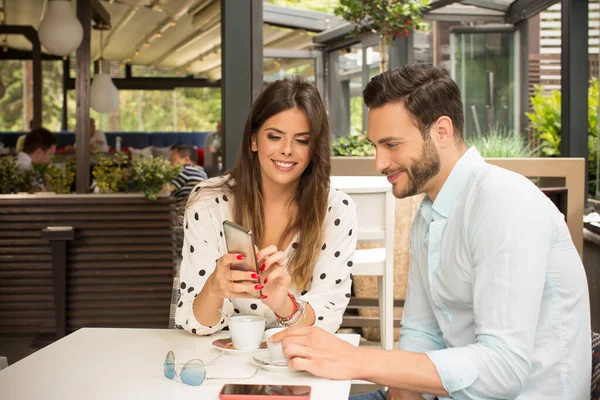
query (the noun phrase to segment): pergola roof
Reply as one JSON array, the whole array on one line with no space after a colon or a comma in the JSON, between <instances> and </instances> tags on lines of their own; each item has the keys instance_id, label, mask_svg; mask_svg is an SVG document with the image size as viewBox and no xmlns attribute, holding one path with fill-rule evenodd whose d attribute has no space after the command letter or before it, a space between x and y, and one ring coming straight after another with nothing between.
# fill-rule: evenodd
<instances>
[{"instance_id":1,"label":"pergola roof","mask_svg":"<svg viewBox=\"0 0 600 400\"><path fill-rule=\"evenodd\" d=\"M220 18L221 6L219 0L171 0L167 2L156 0L91 0L105 10L110 17L111 29L103 32L104 59L147 66L213 79L221 78L221 29ZM313 45L313 32L319 32L344 23L340 18L324 13L293 9L264 3L264 49L310 50ZM30 25L37 29L47 7L47 0L4 0L6 13L6 25ZM30 52L32 44L24 38L16 35L8 37L8 48ZM93 60L100 58L100 31L92 29L91 54Z\"/></svg>"},{"instance_id":2,"label":"pergola roof","mask_svg":"<svg viewBox=\"0 0 600 400\"><path fill-rule=\"evenodd\" d=\"M424 16L426 20L490 22L497 22L514 24L529 18L557 2L559 0L432 0L430 8ZM356 25L354 24L345 23L318 34L315 38L315 42L324 44L335 41L347 35L355 29Z\"/></svg>"}]
</instances>

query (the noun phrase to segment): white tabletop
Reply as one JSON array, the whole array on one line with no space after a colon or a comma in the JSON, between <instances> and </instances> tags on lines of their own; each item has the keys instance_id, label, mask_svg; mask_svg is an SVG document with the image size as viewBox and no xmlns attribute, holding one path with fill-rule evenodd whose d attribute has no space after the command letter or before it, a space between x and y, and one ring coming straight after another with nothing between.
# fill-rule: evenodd
<instances>
[{"instance_id":1,"label":"white tabletop","mask_svg":"<svg viewBox=\"0 0 600 400\"><path fill-rule=\"evenodd\" d=\"M193 358L199 358L207 362L215 358L220 353L210 345L215 339L229 336L228 331L205 337L195 336L180 330L84 328L40 350L0 372L0 399L20 400L39 399L47 400L96 399L145 399L158 399L207 400L218 399L218 394L225 383L292 385L308 385L312 387L311 399L348 399L351 382L322 379L305 372L260 370L252 379L241 380L231 379L208 379L200 386L194 387L165 378L163 371L163 362L168 351L173 350L178 363L184 363ZM240 377L252 375L256 368L250 361L251 355L235 355L225 354L207 368L207 377ZM359 335L337 335L355 345L359 344Z\"/></svg>"},{"instance_id":2,"label":"white tabletop","mask_svg":"<svg viewBox=\"0 0 600 400\"><path fill-rule=\"evenodd\" d=\"M331 176L330 181L331 183L331 187L347 193L362 193L385 192L391 191L392 187L391 185L385 176Z\"/></svg>"}]
</instances>

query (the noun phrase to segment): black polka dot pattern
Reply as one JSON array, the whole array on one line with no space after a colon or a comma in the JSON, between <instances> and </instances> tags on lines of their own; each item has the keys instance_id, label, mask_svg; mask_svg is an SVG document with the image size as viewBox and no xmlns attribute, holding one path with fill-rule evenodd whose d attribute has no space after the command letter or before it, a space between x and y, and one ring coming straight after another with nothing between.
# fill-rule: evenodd
<instances>
[{"instance_id":1,"label":"black polka dot pattern","mask_svg":"<svg viewBox=\"0 0 600 400\"><path fill-rule=\"evenodd\" d=\"M188 293L190 293L194 291L194 287L189 287L188 289Z\"/></svg>"},{"instance_id":2,"label":"black polka dot pattern","mask_svg":"<svg viewBox=\"0 0 600 400\"><path fill-rule=\"evenodd\" d=\"M337 226L339 226L341 221L339 220L341 219L337 219L334 221L334 225Z\"/></svg>"},{"instance_id":3,"label":"black polka dot pattern","mask_svg":"<svg viewBox=\"0 0 600 400\"><path fill-rule=\"evenodd\" d=\"M332 208L331 205L328 209L328 212L330 212Z\"/></svg>"},{"instance_id":4,"label":"black polka dot pattern","mask_svg":"<svg viewBox=\"0 0 600 400\"><path fill-rule=\"evenodd\" d=\"M219 204L219 198L217 198L219 197L215 198L216 203Z\"/></svg>"},{"instance_id":5,"label":"black polka dot pattern","mask_svg":"<svg viewBox=\"0 0 600 400\"><path fill-rule=\"evenodd\" d=\"M250 305L250 308L253 310L257 310L258 307L257 304L253 303Z\"/></svg>"},{"instance_id":6,"label":"black polka dot pattern","mask_svg":"<svg viewBox=\"0 0 600 400\"><path fill-rule=\"evenodd\" d=\"M301 296L304 296L307 292L307 290L303 290L301 293Z\"/></svg>"},{"instance_id":7,"label":"black polka dot pattern","mask_svg":"<svg viewBox=\"0 0 600 400\"><path fill-rule=\"evenodd\" d=\"M331 304L333 306L335 306L335 303L331 302L328 303Z\"/></svg>"},{"instance_id":8,"label":"black polka dot pattern","mask_svg":"<svg viewBox=\"0 0 600 400\"><path fill-rule=\"evenodd\" d=\"M336 251L334 254L334 257L338 258L340 255L341 254L340 251Z\"/></svg>"},{"instance_id":9,"label":"black polka dot pattern","mask_svg":"<svg viewBox=\"0 0 600 400\"><path fill-rule=\"evenodd\" d=\"M182 307L183 306L183 302L181 300L178 305L178 307Z\"/></svg>"},{"instance_id":10,"label":"black polka dot pattern","mask_svg":"<svg viewBox=\"0 0 600 400\"><path fill-rule=\"evenodd\" d=\"M351 294L350 293L346 293L345 296L346 298L350 298L351 296Z\"/></svg>"},{"instance_id":11,"label":"black polka dot pattern","mask_svg":"<svg viewBox=\"0 0 600 400\"><path fill-rule=\"evenodd\" d=\"M189 229L188 224L188 222L186 222L185 227L185 229Z\"/></svg>"},{"instance_id":12,"label":"black polka dot pattern","mask_svg":"<svg viewBox=\"0 0 600 400\"><path fill-rule=\"evenodd\" d=\"M223 237L223 233L224 232L220 231L220 237Z\"/></svg>"},{"instance_id":13,"label":"black polka dot pattern","mask_svg":"<svg viewBox=\"0 0 600 400\"><path fill-rule=\"evenodd\" d=\"M326 243L324 243L322 247L322 251L324 251L325 250L327 246L326 247Z\"/></svg>"},{"instance_id":14,"label":"black polka dot pattern","mask_svg":"<svg viewBox=\"0 0 600 400\"><path fill-rule=\"evenodd\" d=\"M352 261L348 261L347 265L348 267L352 267L353 266L353 262Z\"/></svg>"},{"instance_id":15,"label":"black polka dot pattern","mask_svg":"<svg viewBox=\"0 0 600 400\"><path fill-rule=\"evenodd\" d=\"M341 279L337 279L335 282L336 284L340 284L342 280Z\"/></svg>"},{"instance_id":16,"label":"black polka dot pattern","mask_svg":"<svg viewBox=\"0 0 600 400\"><path fill-rule=\"evenodd\" d=\"M194 251L194 246L192 245L190 245L190 252L193 253Z\"/></svg>"},{"instance_id":17,"label":"black polka dot pattern","mask_svg":"<svg viewBox=\"0 0 600 400\"><path fill-rule=\"evenodd\" d=\"M202 270L199 271L199 274L201 277L205 276L206 272L203 268Z\"/></svg>"},{"instance_id":18,"label":"black polka dot pattern","mask_svg":"<svg viewBox=\"0 0 600 400\"><path fill-rule=\"evenodd\" d=\"M348 200L344 199L343 202L344 205L349 205L349 204Z\"/></svg>"},{"instance_id":19,"label":"black polka dot pattern","mask_svg":"<svg viewBox=\"0 0 600 400\"><path fill-rule=\"evenodd\" d=\"M353 231L354 230L350 229L348 236L352 236Z\"/></svg>"},{"instance_id":20,"label":"black polka dot pattern","mask_svg":"<svg viewBox=\"0 0 600 400\"><path fill-rule=\"evenodd\" d=\"M223 318L220 323L220 324L224 324L225 320Z\"/></svg>"},{"instance_id":21,"label":"black polka dot pattern","mask_svg":"<svg viewBox=\"0 0 600 400\"><path fill-rule=\"evenodd\" d=\"M225 195L222 196L222 197L225 202L228 202L228 197Z\"/></svg>"},{"instance_id":22,"label":"black polka dot pattern","mask_svg":"<svg viewBox=\"0 0 600 400\"><path fill-rule=\"evenodd\" d=\"M195 188L195 192L198 192L201 188L202 187L198 186Z\"/></svg>"},{"instance_id":23,"label":"black polka dot pattern","mask_svg":"<svg viewBox=\"0 0 600 400\"><path fill-rule=\"evenodd\" d=\"M180 289L185 289L187 285L186 284L185 282L181 282L180 287L182 288Z\"/></svg>"},{"instance_id":24,"label":"black polka dot pattern","mask_svg":"<svg viewBox=\"0 0 600 400\"><path fill-rule=\"evenodd\" d=\"M196 334L196 329L192 329L192 331L190 331L194 334Z\"/></svg>"},{"instance_id":25,"label":"black polka dot pattern","mask_svg":"<svg viewBox=\"0 0 600 400\"><path fill-rule=\"evenodd\" d=\"M323 273L320 275L320 279L323 280L326 278L326 273Z\"/></svg>"},{"instance_id":26,"label":"black polka dot pattern","mask_svg":"<svg viewBox=\"0 0 600 400\"><path fill-rule=\"evenodd\" d=\"M195 220L199 221L197 220L199 220L199 216L197 212L196 212L194 216Z\"/></svg>"},{"instance_id":27,"label":"black polka dot pattern","mask_svg":"<svg viewBox=\"0 0 600 400\"><path fill-rule=\"evenodd\" d=\"M319 316L318 319L320 321L322 321L324 318L325 317Z\"/></svg>"},{"instance_id":28,"label":"black polka dot pattern","mask_svg":"<svg viewBox=\"0 0 600 400\"><path fill-rule=\"evenodd\" d=\"M239 309L235 308L237 309L234 309L234 312L238 314L240 313Z\"/></svg>"}]
</instances>

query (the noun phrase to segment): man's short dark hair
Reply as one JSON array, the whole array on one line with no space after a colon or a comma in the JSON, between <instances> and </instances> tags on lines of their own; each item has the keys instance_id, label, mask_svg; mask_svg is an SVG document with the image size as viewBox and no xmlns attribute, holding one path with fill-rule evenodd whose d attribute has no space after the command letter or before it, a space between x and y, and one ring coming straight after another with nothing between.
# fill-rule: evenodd
<instances>
[{"instance_id":1,"label":"man's short dark hair","mask_svg":"<svg viewBox=\"0 0 600 400\"><path fill-rule=\"evenodd\" d=\"M196 149L193 145L187 144L180 144L172 146L172 151L177 151L180 157L182 157L182 158L187 156L194 164L198 164L198 157Z\"/></svg>"},{"instance_id":2,"label":"man's short dark hair","mask_svg":"<svg viewBox=\"0 0 600 400\"><path fill-rule=\"evenodd\" d=\"M464 142L464 117L460 91L459 87L451 78L446 69L427 63L416 63L395 68L384 72L374 77L366 86L363 92L363 97L367 108L378 108L391 103L402 103L404 107L411 115L422 134L426 139L433 123L442 116L447 116L452 120L457 140Z\"/></svg>"},{"instance_id":3,"label":"man's short dark hair","mask_svg":"<svg viewBox=\"0 0 600 400\"><path fill-rule=\"evenodd\" d=\"M43 128L36 128L26 134L24 141L23 148L23 152L30 154L34 153L37 149L41 149L45 152L46 151L53 146L57 144L57 139L55 135L47 129Z\"/></svg>"}]
</instances>

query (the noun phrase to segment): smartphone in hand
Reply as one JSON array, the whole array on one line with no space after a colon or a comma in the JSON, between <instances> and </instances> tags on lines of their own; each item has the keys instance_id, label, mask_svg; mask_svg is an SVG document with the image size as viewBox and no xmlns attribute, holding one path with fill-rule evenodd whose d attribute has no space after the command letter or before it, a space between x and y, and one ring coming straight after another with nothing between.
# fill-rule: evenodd
<instances>
[{"instance_id":1,"label":"smartphone in hand","mask_svg":"<svg viewBox=\"0 0 600 400\"><path fill-rule=\"evenodd\" d=\"M224 234L228 253L242 254L245 257L243 262L234 266L234 269L259 273L258 266L256 260L255 244L252 232L248 229L240 225L238 225L230 221L224 221L223 226ZM255 291L250 293L252 295L258 298L262 297L262 291Z\"/></svg>"}]
</instances>

